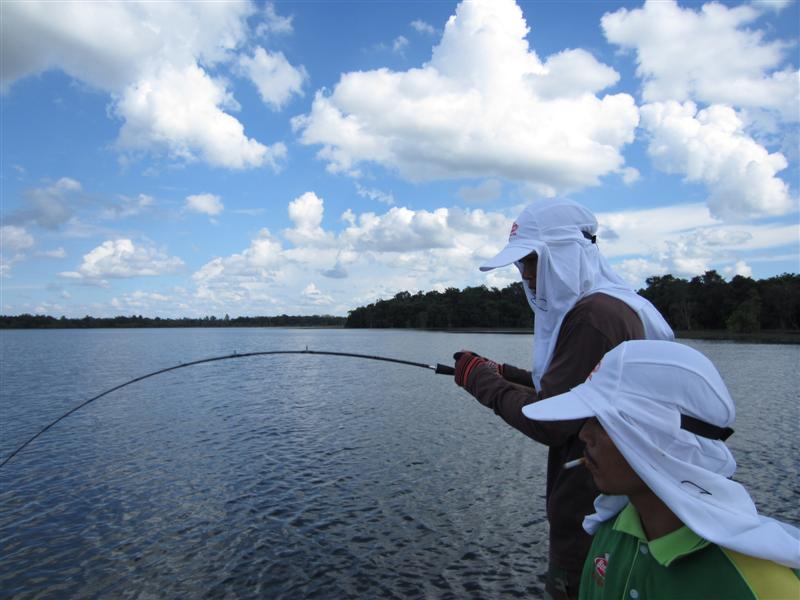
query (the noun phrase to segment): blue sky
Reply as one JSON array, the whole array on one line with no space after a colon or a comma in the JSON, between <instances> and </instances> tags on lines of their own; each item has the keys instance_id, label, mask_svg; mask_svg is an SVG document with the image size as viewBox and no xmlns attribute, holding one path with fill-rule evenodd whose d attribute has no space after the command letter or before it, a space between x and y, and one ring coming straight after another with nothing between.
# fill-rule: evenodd
<instances>
[{"instance_id":1,"label":"blue sky","mask_svg":"<svg viewBox=\"0 0 800 600\"><path fill-rule=\"evenodd\" d=\"M651 275L668 273L689 278L712 268L729 278L737 274L761 278L800 270L800 225L798 221L799 22L798 2L708 3L646 2L515 2L508 0L413 2L49 2L2 0L2 107L0 312L4 314L194 316L210 315L337 314L399 292L485 284L501 288L517 278L514 267L483 274L476 267L502 247L514 217L527 203L565 195L585 204L598 215L600 248L634 287Z\"/></svg>"}]
</instances>

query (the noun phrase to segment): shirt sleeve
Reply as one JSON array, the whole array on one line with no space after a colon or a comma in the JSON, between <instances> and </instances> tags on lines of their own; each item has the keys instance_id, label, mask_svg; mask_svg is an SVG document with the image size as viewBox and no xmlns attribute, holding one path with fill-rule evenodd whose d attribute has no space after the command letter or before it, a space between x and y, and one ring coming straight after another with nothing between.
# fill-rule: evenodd
<instances>
[{"instance_id":1,"label":"shirt sleeve","mask_svg":"<svg viewBox=\"0 0 800 600\"><path fill-rule=\"evenodd\" d=\"M529 420L521 413L525 405L568 391L572 387L585 380L602 357L612 346L606 335L595 327L590 321L578 317L564 320L550 366L541 381L541 390L526 388L506 380L489 367L481 366L473 370L466 388L478 401L490 408L507 423L533 439L548 446L561 445L579 432L583 420L559 421L555 422Z\"/></svg>"}]
</instances>

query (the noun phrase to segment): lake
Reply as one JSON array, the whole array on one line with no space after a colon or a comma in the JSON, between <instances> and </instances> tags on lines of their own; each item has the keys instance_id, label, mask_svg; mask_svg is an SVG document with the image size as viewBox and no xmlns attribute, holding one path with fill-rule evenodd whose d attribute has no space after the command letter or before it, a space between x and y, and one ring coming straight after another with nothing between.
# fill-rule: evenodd
<instances>
[{"instance_id":1,"label":"lake","mask_svg":"<svg viewBox=\"0 0 800 600\"><path fill-rule=\"evenodd\" d=\"M330 356L294 355L241 358L189 367L141 381L98 400L55 426L0 470L0 598L157 598L161 597L290 598L484 598L541 597L546 559L547 528L544 512L546 449L512 429L444 376L410 366ZM157 369L213 356L260 351L308 349L381 355L418 362L452 364L452 352L466 347L496 360L527 367L531 360L531 336L374 330L224 329L155 329L147 330L34 330L1 332L0 459L65 411L106 389ZM800 386L800 347L687 341L716 363L737 404L736 433L728 442L740 466L735 477L749 489L760 511L800 526L798 390Z\"/></svg>"}]
</instances>

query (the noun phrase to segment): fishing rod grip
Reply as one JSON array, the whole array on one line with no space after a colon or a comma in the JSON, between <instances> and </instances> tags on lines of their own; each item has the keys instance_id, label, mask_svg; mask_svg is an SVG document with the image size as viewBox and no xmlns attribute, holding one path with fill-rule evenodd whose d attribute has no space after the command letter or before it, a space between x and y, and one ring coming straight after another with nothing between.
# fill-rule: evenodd
<instances>
[{"instance_id":1,"label":"fishing rod grip","mask_svg":"<svg viewBox=\"0 0 800 600\"><path fill-rule=\"evenodd\" d=\"M435 372L436 374L453 375L456 373L454 367L437 363L436 365Z\"/></svg>"}]
</instances>

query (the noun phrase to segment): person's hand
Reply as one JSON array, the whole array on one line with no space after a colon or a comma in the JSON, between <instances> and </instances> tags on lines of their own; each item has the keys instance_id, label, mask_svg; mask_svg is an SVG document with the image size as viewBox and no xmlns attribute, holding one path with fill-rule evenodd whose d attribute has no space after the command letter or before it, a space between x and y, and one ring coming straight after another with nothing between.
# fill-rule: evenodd
<instances>
[{"instance_id":1,"label":"person's hand","mask_svg":"<svg viewBox=\"0 0 800 600\"><path fill-rule=\"evenodd\" d=\"M462 387L466 387L470 375L478 365L486 365L502 375L502 366L488 359L467 350L456 352L453 356L455 360L455 374L454 376L456 384Z\"/></svg>"}]
</instances>

